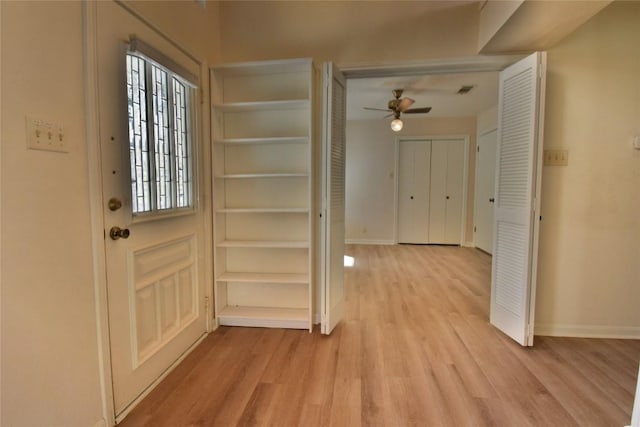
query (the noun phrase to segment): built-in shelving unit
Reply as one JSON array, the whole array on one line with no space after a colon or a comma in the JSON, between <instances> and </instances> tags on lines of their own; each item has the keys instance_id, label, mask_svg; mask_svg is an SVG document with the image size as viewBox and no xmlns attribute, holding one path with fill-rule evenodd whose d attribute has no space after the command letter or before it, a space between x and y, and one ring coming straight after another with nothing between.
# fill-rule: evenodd
<instances>
[{"instance_id":1,"label":"built-in shelving unit","mask_svg":"<svg viewBox=\"0 0 640 427\"><path fill-rule=\"evenodd\" d=\"M312 330L312 245L313 227L311 217L313 198L312 141L312 116L314 68L311 60L304 59L227 65L212 68L214 197L215 313L220 325L298 328Z\"/></svg>"}]
</instances>

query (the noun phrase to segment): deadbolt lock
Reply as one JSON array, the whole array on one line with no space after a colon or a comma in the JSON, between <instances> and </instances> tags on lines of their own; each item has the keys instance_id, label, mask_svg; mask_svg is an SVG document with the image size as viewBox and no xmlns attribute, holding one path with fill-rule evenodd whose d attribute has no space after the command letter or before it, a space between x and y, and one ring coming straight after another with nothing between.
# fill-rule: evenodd
<instances>
[{"instance_id":1,"label":"deadbolt lock","mask_svg":"<svg viewBox=\"0 0 640 427\"><path fill-rule=\"evenodd\" d=\"M108 202L108 207L111 211L115 211L121 208L122 207L122 203L119 199L115 198L111 198Z\"/></svg>"}]
</instances>

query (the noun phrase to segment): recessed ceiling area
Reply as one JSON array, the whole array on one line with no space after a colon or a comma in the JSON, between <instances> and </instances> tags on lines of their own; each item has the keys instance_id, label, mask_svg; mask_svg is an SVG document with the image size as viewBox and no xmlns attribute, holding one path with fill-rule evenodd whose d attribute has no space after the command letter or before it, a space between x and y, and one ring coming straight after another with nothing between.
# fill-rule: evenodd
<instances>
[{"instance_id":1,"label":"recessed ceiling area","mask_svg":"<svg viewBox=\"0 0 640 427\"><path fill-rule=\"evenodd\" d=\"M364 107L387 109L388 100L393 99L392 89L404 89L403 97L409 97L415 101L411 108L432 107L432 111L427 114L412 114L411 118L436 117L466 117L473 116L496 105L498 101L498 72L471 72L451 74L436 74L417 76L405 76L347 79L347 120L383 119L388 113L384 111L377 111L365 110ZM474 86L467 94L457 94L463 86Z\"/></svg>"}]
</instances>

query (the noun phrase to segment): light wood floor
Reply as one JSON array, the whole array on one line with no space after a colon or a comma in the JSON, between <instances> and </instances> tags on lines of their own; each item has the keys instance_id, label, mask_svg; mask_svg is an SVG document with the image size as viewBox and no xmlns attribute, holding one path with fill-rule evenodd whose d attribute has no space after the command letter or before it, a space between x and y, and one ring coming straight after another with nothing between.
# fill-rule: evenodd
<instances>
[{"instance_id":1,"label":"light wood floor","mask_svg":"<svg viewBox=\"0 0 640 427\"><path fill-rule=\"evenodd\" d=\"M122 422L121 426L246 425L303 426L468 426L623 426L630 422L640 354L640 341L536 337L534 348L521 348L488 324L490 256L470 248L414 246L353 246L347 246L347 253L356 257L355 267L346 269L346 318L329 337L303 331L222 327L213 333Z\"/></svg>"}]
</instances>

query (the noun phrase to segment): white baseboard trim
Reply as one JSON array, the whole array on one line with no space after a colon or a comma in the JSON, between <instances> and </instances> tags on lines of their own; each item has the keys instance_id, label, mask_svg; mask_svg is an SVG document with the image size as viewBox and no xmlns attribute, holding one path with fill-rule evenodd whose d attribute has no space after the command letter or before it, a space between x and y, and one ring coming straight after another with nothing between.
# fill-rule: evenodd
<instances>
[{"instance_id":1,"label":"white baseboard trim","mask_svg":"<svg viewBox=\"0 0 640 427\"><path fill-rule=\"evenodd\" d=\"M345 242L347 244L357 244L378 245L395 245L395 242L392 240L388 240L366 239L346 239Z\"/></svg>"},{"instance_id":2,"label":"white baseboard trim","mask_svg":"<svg viewBox=\"0 0 640 427\"><path fill-rule=\"evenodd\" d=\"M546 336L566 337L587 338L620 339L640 339L640 327L612 326L590 325L568 325L546 324L536 324L534 328L535 335Z\"/></svg>"},{"instance_id":3,"label":"white baseboard trim","mask_svg":"<svg viewBox=\"0 0 640 427\"><path fill-rule=\"evenodd\" d=\"M105 419L103 418L102 418L95 423L94 423L92 427L107 427L107 423Z\"/></svg>"}]
</instances>

